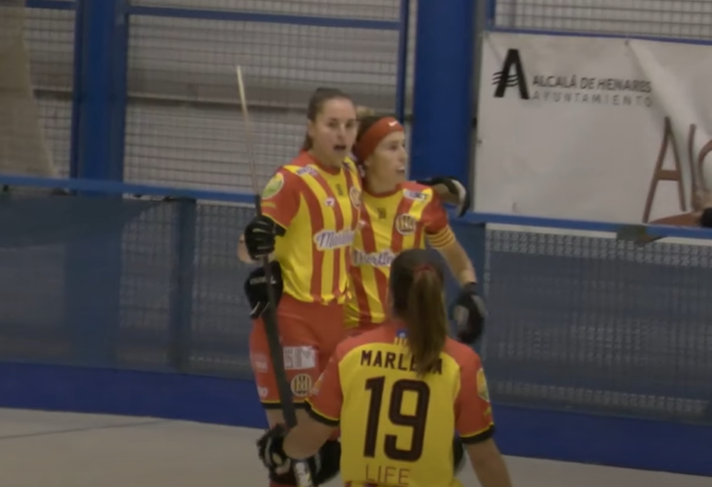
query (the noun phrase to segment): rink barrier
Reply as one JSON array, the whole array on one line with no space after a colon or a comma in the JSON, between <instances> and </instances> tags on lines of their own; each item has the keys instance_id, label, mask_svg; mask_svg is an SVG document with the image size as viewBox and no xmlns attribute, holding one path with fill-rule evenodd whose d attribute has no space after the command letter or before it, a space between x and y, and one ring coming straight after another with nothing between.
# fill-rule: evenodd
<instances>
[{"instance_id":1,"label":"rink barrier","mask_svg":"<svg viewBox=\"0 0 712 487\"><path fill-rule=\"evenodd\" d=\"M679 361L647 375L656 381L645 383L647 366L629 369L619 378L614 373L626 364L583 361L586 373L549 370L549 356L508 358L497 353L497 344L516 339L526 354L527 335L504 322L492 323L482 351L488 373L498 432L496 438L504 454L511 455L712 476L709 380L705 376L708 361L698 349L688 353L669 353L677 346L695 346L687 335L680 335L662 351ZM171 322L159 345L168 344L167 363L119 362L115 355L115 334L105 331L123 323L112 314L126 304L114 303L115 308L93 309L90 321L81 316L87 295L69 299L68 318L81 317L84 323L71 331L79 338L65 359L8 357L6 349L0 356L0 407L155 417L259 428L267 426L243 350L233 353L244 362L235 368L194 369L187 366L183 348L206 337L192 337L190 331L204 331L221 316L207 315L197 319L198 310L182 307L195 290L184 282L170 292L171 305L164 318ZM501 302L513 293L530 294L540 287L538 281L524 287L508 283L503 295L494 285L503 260L525 259L521 271L528 276L540 270L535 250L561 247L568 254L577 248L576 232L660 237L654 248L670 249L674 262L652 262L667 257L659 253L637 254L638 242L616 243L614 238L588 242L589 252L619 252L622 260L646 257L642 270L675 279L675 270L686 269L679 284L695 286L704 281L709 262L706 246L689 242L665 244L669 240L709 241L711 231L668 227L628 227L617 224L477 214L453 222L459 237L467 236L467 251L486 275L486 284L492 291L493 320L499 320ZM121 225L130 225L137 218L133 211L156 211L180 201L170 219L174 226L165 232L169 250L149 239L149 247L173 255L166 273L169 280L194 280L200 294L211 287L200 287L199 274L207 272L192 254L199 251L184 240L200 241L191 219L218 206L224 212L248 212L249 195L82 180L51 180L0 175L0 187L28 188L0 195L0 222L13 222L21 211L53 210L67 201L83 212L85 207L115 209ZM0 237L0 258L57 244L57 239L72 238L81 252L68 252L68 270L96 250L76 235L97 238L96 234L53 233L50 240L37 239L30 247L13 246L12 232L29 231L6 225ZM91 275L91 290L108 295L117 291L104 275ZM572 403L585 388L597 390L604 403ZM18 284L17 274L5 274L0 304ZM231 307L228 320L244 334L249 322ZM152 336L121 335L134 346L153 347ZM697 306L680 310L683 318L694 322L706 303L692 303ZM562 326L554 325L547 332L578 347ZM229 353L212 342L200 343L202 353ZM86 292L87 282L77 279L67 281L68 290ZM0 332L18 332L5 313L0 319ZM658 356L636 351L635 362L646 364ZM47 196L47 189L64 189L77 197ZM113 256L119 247L109 245L94 257ZM574 267L597 261L590 255L578 256ZM537 336L531 347L541 349L546 337ZM25 341L48 338L31 335L12 335ZM610 333L603 325L587 333ZM235 330L209 329L215 336ZM181 272L190 261L197 267L189 272ZM524 251L512 254L512 246L523 245ZM125 263L110 272L125 272ZM566 290L554 288L559 299Z\"/></svg>"}]
</instances>

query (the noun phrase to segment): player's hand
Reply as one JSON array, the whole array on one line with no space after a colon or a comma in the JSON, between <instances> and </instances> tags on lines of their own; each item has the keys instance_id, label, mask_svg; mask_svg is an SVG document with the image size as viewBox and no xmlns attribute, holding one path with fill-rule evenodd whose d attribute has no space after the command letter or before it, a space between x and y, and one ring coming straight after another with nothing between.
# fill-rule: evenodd
<instances>
[{"instance_id":1,"label":"player's hand","mask_svg":"<svg viewBox=\"0 0 712 487\"><path fill-rule=\"evenodd\" d=\"M269 299L269 293L265 270L262 265L251 272L244 284L244 291L250 305L251 312L250 313L251 318L260 318L270 304ZM279 304L283 291L283 282L280 264L276 261L272 261L268 265L271 271L272 288L274 292L275 306Z\"/></svg>"},{"instance_id":2,"label":"player's hand","mask_svg":"<svg viewBox=\"0 0 712 487\"><path fill-rule=\"evenodd\" d=\"M286 455L283 449L283 442L287 432L285 428L279 424L265 433L257 442L259 457L263 464L269 471L279 475L289 472L291 468L291 461Z\"/></svg>"},{"instance_id":3,"label":"player's hand","mask_svg":"<svg viewBox=\"0 0 712 487\"><path fill-rule=\"evenodd\" d=\"M251 259L256 260L269 255L275 250L276 237L278 230L278 225L271 219L262 215L257 215L247 226L244 231L245 245Z\"/></svg>"},{"instance_id":4,"label":"player's hand","mask_svg":"<svg viewBox=\"0 0 712 487\"><path fill-rule=\"evenodd\" d=\"M439 177L428 178L421 180L415 182L432 187L445 203L454 204L456 207L458 217L462 217L469 209L471 204L471 197L466 187L453 177L449 177L437 176Z\"/></svg>"},{"instance_id":5,"label":"player's hand","mask_svg":"<svg viewBox=\"0 0 712 487\"><path fill-rule=\"evenodd\" d=\"M477 293L476 283L468 283L463 286L456 300L453 304L451 311L451 315L457 326L457 337L462 343L472 344L478 341L483 333L486 314L486 309L484 301Z\"/></svg>"}]
</instances>

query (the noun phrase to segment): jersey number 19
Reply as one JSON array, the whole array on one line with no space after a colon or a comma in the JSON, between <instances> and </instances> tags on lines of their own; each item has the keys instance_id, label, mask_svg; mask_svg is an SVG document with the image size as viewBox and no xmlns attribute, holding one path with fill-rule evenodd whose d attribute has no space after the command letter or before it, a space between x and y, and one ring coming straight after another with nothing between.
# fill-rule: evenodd
<instances>
[{"instance_id":1,"label":"jersey number 19","mask_svg":"<svg viewBox=\"0 0 712 487\"><path fill-rule=\"evenodd\" d=\"M423 450L430 393L430 388L425 382L414 380L402 379L395 382L391 388L388 412L389 421L394 425L409 427L412 429L412 439L409 449L398 449L396 435L386 435L383 447L383 451L388 458L395 460L414 462L420 459ZM370 391L370 400L364 450L364 456L370 458L375 457L376 453L380 414L382 406L385 387L385 376L368 379L366 383L366 390ZM416 394L416 407L414 414L403 414L402 409L405 392L411 392Z\"/></svg>"}]
</instances>

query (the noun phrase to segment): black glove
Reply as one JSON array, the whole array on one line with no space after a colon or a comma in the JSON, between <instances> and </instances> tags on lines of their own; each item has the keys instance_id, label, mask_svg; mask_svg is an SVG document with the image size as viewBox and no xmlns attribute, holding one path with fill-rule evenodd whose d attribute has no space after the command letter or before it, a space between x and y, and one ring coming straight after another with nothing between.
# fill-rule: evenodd
<instances>
[{"instance_id":1,"label":"black glove","mask_svg":"<svg viewBox=\"0 0 712 487\"><path fill-rule=\"evenodd\" d=\"M283 447L283 442L287 432L286 428L279 424L265 433L257 442L258 450L258 455L263 464L269 471L273 473L278 471L284 473L291 468L291 462L284 452Z\"/></svg>"},{"instance_id":2,"label":"black glove","mask_svg":"<svg viewBox=\"0 0 712 487\"><path fill-rule=\"evenodd\" d=\"M292 462L283 450L283 445L284 439L288 431L284 426L278 425L264 434L257 442L258 450L258 455L263 464L270 471L270 479L277 483L285 485L298 485L293 469ZM316 485L327 482L331 477L323 479L323 474L320 473L321 461L319 454L306 460L307 471L306 474L310 476ZM338 472L338 467L334 474Z\"/></svg>"},{"instance_id":3,"label":"black glove","mask_svg":"<svg viewBox=\"0 0 712 487\"><path fill-rule=\"evenodd\" d=\"M454 177L445 177L439 176L416 181L416 182L427 186L431 186L441 185L447 188L450 197L440 197L447 203L454 204L456 207L458 217L462 217L470 208L471 204L471 198L467 188Z\"/></svg>"},{"instance_id":4,"label":"black glove","mask_svg":"<svg viewBox=\"0 0 712 487\"><path fill-rule=\"evenodd\" d=\"M251 312L250 314L251 318L258 318L262 315L269 304L267 283L264 266L260 266L252 271L245 282L244 287L245 294L250 305ZM275 301L275 307L279 303L283 290L283 283L280 263L273 261L268 264L271 270L272 286L274 290Z\"/></svg>"},{"instance_id":5,"label":"black glove","mask_svg":"<svg viewBox=\"0 0 712 487\"><path fill-rule=\"evenodd\" d=\"M467 283L462 288L451 309L451 318L456 322L457 328L457 336L460 341L467 344L473 344L479 340L484 330L484 322L486 315L486 308L483 299L477 294L476 283Z\"/></svg>"},{"instance_id":6,"label":"black glove","mask_svg":"<svg viewBox=\"0 0 712 487\"><path fill-rule=\"evenodd\" d=\"M700 220L700 225L703 227L708 228L712 228L712 207L710 208L705 208L702 213Z\"/></svg>"},{"instance_id":7,"label":"black glove","mask_svg":"<svg viewBox=\"0 0 712 487\"><path fill-rule=\"evenodd\" d=\"M284 234L284 230L271 219L262 215L257 215L247 226L244 231L245 243L250 258L257 260L272 253L275 249L276 237L279 233Z\"/></svg>"}]
</instances>

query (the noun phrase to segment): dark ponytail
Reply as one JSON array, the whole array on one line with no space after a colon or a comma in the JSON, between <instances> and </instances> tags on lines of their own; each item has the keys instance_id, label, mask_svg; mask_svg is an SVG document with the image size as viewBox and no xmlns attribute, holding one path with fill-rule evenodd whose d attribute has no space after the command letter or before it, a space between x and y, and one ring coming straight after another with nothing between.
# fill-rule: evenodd
<instances>
[{"instance_id":1,"label":"dark ponytail","mask_svg":"<svg viewBox=\"0 0 712 487\"><path fill-rule=\"evenodd\" d=\"M440 357L448 336L448 325L444 292L443 270L428 251L423 249L410 249L400 254L393 262L391 272L390 289L393 300L394 313L405 323L407 330L407 342L415 363L416 372L420 376L437 369Z\"/></svg>"},{"instance_id":2,"label":"dark ponytail","mask_svg":"<svg viewBox=\"0 0 712 487\"><path fill-rule=\"evenodd\" d=\"M343 91L333 88L317 88L310 97L307 109L307 119L313 123L322 111L324 106L329 100L342 99L348 100L355 104L350 96ZM307 151L311 149L313 145L311 138L307 132L302 145L302 151Z\"/></svg>"}]
</instances>

